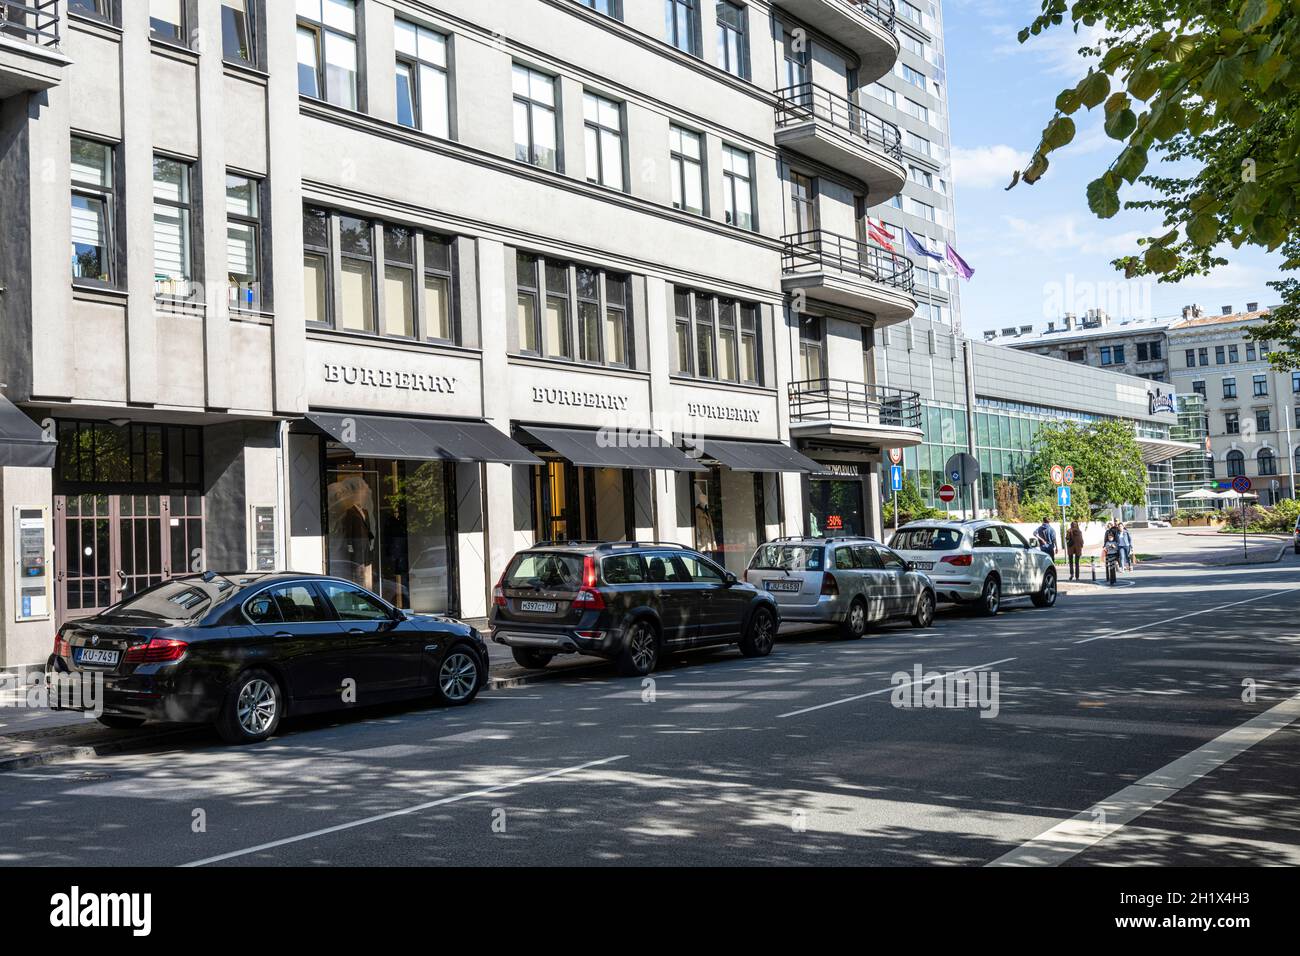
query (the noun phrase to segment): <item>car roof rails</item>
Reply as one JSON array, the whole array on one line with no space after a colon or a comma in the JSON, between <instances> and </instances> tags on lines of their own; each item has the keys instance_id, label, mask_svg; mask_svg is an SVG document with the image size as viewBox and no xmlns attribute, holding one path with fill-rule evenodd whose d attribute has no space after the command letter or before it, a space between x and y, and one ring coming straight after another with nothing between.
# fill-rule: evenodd
<instances>
[{"instance_id":1,"label":"car roof rails","mask_svg":"<svg viewBox=\"0 0 1300 956\"><path fill-rule=\"evenodd\" d=\"M531 546L532 548L569 546L578 547L597 547L605 542L576 539L555 540L549 539L536 542Z\"/></svg>"},{"instance_id":2,"label":"car roof rails","mask_svg":"<svg viewBox=\"0 0 1300 956\"><path fill-rule=\"evenodd\" d=\"M670 548L682 550L692 550L689 546L676 542L644 541L621 541L600 543L599 547L611 550L621 548L631 549L640 548Z\"/></svg>"}]
</instances>

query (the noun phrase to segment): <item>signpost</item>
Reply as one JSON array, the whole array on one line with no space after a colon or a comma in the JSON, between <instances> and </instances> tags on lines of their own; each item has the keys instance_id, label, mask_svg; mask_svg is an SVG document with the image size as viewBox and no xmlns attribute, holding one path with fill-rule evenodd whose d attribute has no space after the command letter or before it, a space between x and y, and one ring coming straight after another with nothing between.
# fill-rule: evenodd
<instances>
[{"instance_id":1,"label":"signpost","mask_svg":"<svg viewBox=\"0 0 1300 956\"><path fill-rule=\"evenodd\" d=\"M963 497L961 508L965 515L965 506L964 495L967 486L972 486L979 481L981 473L979 462L975 457L967 453L957 453L950 457L945 466L945 474L952 484L961 490ZM972 491L972 507L974 504L974 496ZM973 508L971 517L975 517Z\"/></svg>"},{"instance_id":2,"label":"signpost","mask_svg":"<svg viewBox=\"0 0 1300 956\"><path fill-rule=\"evenodd\" d=\"M1067 485L1062 485L1058 487L1058 503L1064 514L1064 510L1070 507L1071 503L1071 488Z\"/></svg>"},{"instance_id":3,"label":"signpost","mask_svg":"<svg viewBox=\"0 0 1300 956\"><path fill-rule=\"evenodd\" d=\"M1245 495L1251 491L1252 483L1247 476L1238 476L1233 478L1231 484L1232 490L1242 496L1240 500L1241 504L1240 517L1243 536L1243 559L1248 561L1247 507Z\"/></svg>"},{"instance_id":4,"label":"signpost","mask_svg":"<svg viewBox=\"0 0 1300 956\"><path fill-rule=\"evenodd\" d=\"M898 532L899 522L898 493L903 489L903 466L898 463L893 463L890 469L890 477L894 508L894 531ZM891 460L896 452L901 459L901 449L893 449L890 454Z\"/></svg>"},{"instance_id":5,"label":"signpost","mask_svg":"<svg viewBox=\"0 0 1300 956\"><path fill-rule=\"evenodd\" d=\"M1075 476L1073 466L1062 466L1058 464L1051 467L1050 472L1050 478L1057 487L1058 491L1058 505L1061 510L1060 540L1064 543L1066 535L1066 509L1070 507L1072 498L1072 491L1071 487Z\"/></svg>"},{"instance_id":6,"label":"signpost","mask_svg":"<svg viewBox=\"0 0 1300 956\"><path fill-rule=\"evenodd\" d=\"M945 503L951 503L956 497L956 490L951 484L944 484L938 491L938 498Z\"/></svg>"},{"instance_id":7,"label":"signpost","mask_svg":"<svg viewBox=\"0 0 1300 956\"><path fill-rule=\"evenodd\" d=\"M889 456L890 460L893 465L900 465L903 460L903 450L900 448L894 448L889 450Z\"/></svg>"}]
</instances>

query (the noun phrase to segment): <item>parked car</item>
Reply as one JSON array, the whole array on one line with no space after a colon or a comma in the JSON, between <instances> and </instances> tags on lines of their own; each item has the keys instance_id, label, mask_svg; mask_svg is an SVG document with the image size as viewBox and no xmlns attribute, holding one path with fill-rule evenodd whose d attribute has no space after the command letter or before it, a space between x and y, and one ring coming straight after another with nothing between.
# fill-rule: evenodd
<instances>
[{"instance_id":1,"label":"parked car","mask_svg":"<svg viewBox=\"0 0 1300 956\"><path fill-rule=\"evenodd\" d=\"M542 668L558 654L580 653L614 660L623 674L644 676L656 668L665 654L693 648L736 644L745 656L760 657L771 653L782 615L773 597L744 582L701 554L680 545L620 542L545 544L519 552L512 559L494 589L490 623L492 640L509 647L520 666Z\"/></svg>"},{"instance_id":2,"label":"parked car","mask_svg":"<svg viewBox=\"0 0 1300 956\"><path fill-rule=\"evenodd\" d=\"M452 619L406 613L351 582L321 575L287 574L206 574L174 578L135 594L95 616L66 623L59 629L46 671L52 675L102 675L104 684L102 724L117 728L135 727L149 720L213 723L226 742L257 742L274 734L283 717L427 695L446 705L468 705L487 681L488 648L476 629Z\"/></svg>"},{"instance_id":3,"label":"parked car","mask_svg":"<svg viewBox=\"0 0 1300 956\"><path fill-rule=\"evenodd\" d=\"M1294 551L1296 554L1300 554L1300 519L1298 517L1294 531Z\"/></svg>"},{"instance_id":4,"label":"parked car","mask_svg":"<svg viewBox=\"0 0 1300 956\"><path fill-rule=\"evenodd\" d=\"M775 597L785 621L839 625L845 637L860 638L872 624L909 617L915 627L928 628L933 622L936 603L935 591L926 575L909 567L904 558L876 540L860 537L825 538L784 537L760 546L752 557L745 579Z\"/></svg>"},{"instance_id":5,"label":"parked car","mask_svg":"<svg viewBox=\"0 0 1300 956\"><path fill-rule=\"evenodd\" d=\"M1057 599L1057 572L1052 558L1027 541L1013 526L994 520L953 521L929 520L909 523L891 537L890 546L916 568L927 573L939 598L950 602L975 604L985 615L996 615L1007 598L1029 596L1037 607L1052 607Z\"/></svg>"}]
</instances>

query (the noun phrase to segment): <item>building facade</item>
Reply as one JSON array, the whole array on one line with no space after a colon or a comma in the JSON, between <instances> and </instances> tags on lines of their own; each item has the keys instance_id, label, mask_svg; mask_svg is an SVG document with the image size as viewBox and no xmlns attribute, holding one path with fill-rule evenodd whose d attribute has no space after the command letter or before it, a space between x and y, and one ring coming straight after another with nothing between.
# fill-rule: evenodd
<instances>
[{"instance_id":1,"label":"building facade","mask_svg":"<svg viewBox=\"0 0 1300 956\"><path fill-rule=\"evenodd\" d=\"M921 442L918 396L874 379L876 336L916 312L914 264L865 240L864 216L895 198L908 180L904 133L861 91L897 67L901 26L891 0L620 1L616 0L177 0L171 3L76 0L0 3L0 181L6 183L0 261L3 393L37 435L17 436L40 454L7 457L0 493L7 553L33 556L5 580L2 664L43 661L52 623L93 613L127 592L187 570L288 568L344 575L413 610L484 615L492 584L516 549L547 538L651 538L693 544L737 571L760 541L780 533L878 530L881 450Z\"/></svg>"},{"instance_id":2,"label":"building facade","mask_svg":"<svg viewBox=\"0 0 1300 956\"><path fill-rule=\"evenodd\" d=\"M1082 316L1067 314L1060 321L1049 322L1046 328L1036 331L1033 326L1012 327L984 332L985 341L1032 353L1131 375L1158 382L1170 383L1167 347L1167 329L1174 320L1165 318L1115 321L1103 310L1093 310Z\"/></svg>"}]
</instances>

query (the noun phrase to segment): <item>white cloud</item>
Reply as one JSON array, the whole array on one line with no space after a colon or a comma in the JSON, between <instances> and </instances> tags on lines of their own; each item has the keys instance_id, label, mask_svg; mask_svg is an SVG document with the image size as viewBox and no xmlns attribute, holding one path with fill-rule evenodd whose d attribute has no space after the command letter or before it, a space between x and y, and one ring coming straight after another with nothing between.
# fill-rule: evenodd
<instances>
[{"instance_id":1,"label":"white cloud","mask_svg":"<svg viewBox=\"0 0 1300 956\"><path fill-rule=\"evenodd\" d=\"M1030 157L1028 153L1003 144L970 148L953 147L951 151L951 162L954 182L958 187L980 189L1005 186L1011 181L1012 173L1026 165Z\"/></svg>"}]
</instances>

